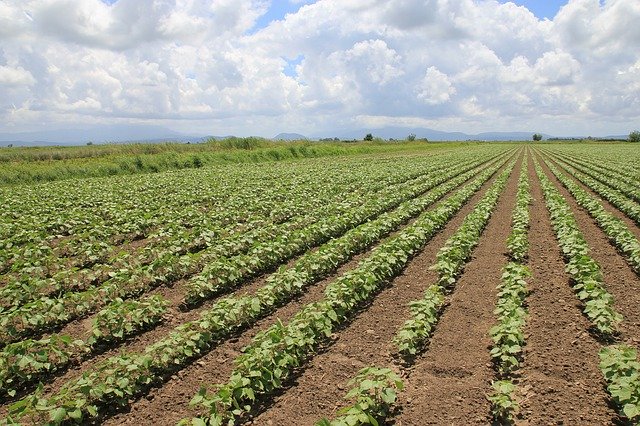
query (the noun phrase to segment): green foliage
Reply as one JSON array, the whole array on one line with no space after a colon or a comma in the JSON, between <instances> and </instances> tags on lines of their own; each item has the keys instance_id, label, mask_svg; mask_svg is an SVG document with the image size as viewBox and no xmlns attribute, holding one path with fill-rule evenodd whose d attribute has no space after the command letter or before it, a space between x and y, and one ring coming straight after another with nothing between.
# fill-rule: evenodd
<instances>
[{"instance_id":1,"label":"green foliage","mask_svg":"<svg viewBox=\"0 0 640 426\"><path fill-rule=\"evenodd\" d=\"M553 164L546 162L549 167L554 174L569 191L580 206L586 209L590 216L594 218L599 226L605 233L618 250L626 257L627 261L636 272L640 275L640 243L624 222L607 211L605 209L601 202L592 196L564 174L559 171Z\"/></svg>"},{"instance_id":2,"label":"green foliage","mask_svg":"<svg viewBox=\"0 0 640 426\"><path fill-rule=\"evenodd\" d=\"M366 141L373 141L373 139L374 139L372 134L371 133L367 133L369 134L366 134L363 140Z\"/></svg>"},{"instance_id":3,"label":"green foliage","mask_svg":"<svg viewBox=\"0 0 640 426\"><path fill-rule=\"evenodd\" d=\"M492 408L492 414L495 420L500 422L502 424L513 424L515 410L516 412L518 408L518 405L514 398L514 392L516 387L511 380L500 380L492 383L493 393L487 397L491 404Z\"/></svg>"},{"instance_id":4,"label":"green foliage","mask_svg":"<svg viewBox=\"0 0 640 426\"><path fill-rule=\"evenodd\" d=\"M167 336L147 347L142 353L117 355L99 362L81 377L67 382L62 389L46 398L37 393L17 402L11 409L12 418L41 423L46 415L59 421L86 421L97 416L106 407L127 405L132 397L143 393L149 385L163 380L167 373L183 367L209 350L216 342L257 319L300 292L305 285L334 270L351 255L391 230L401 222L418 213L478 172L476 168L484 160L476 160L466 165L451 166L449 171L439 175L417 178L410 187L401 181L398 188L381 185L387 192L380 192L368 207L385 210L400 202L411 200L394 211L355 229L346 239L337 239L302 258L291 269L283 268L267 280L266 285L253 296L220 299L198 319L179 326ZM402 233L384 244L356 270L346 275L328 288L325 301L308 306L287 325L281 324L256 337L256 343L247 348L244 358L238 358L237 370L228 385L237 392L217 394L219 411L231 404L234 418L241 413L262 390L252 384L275 390L317 347L337 325L342 323L391 278L399 273L412 255L446 222L501 164L495 162L485 171L432 212L427 214ZM421 197L413 198L440 183L435 190ZM447 170L441 165L433 164L434 170ZM247 382L246 372L251 372L251 379ZM350 239L356 239L352 245L346 245ZM353 214L347 208L346 218ZM205 398L203 405L212 399Z\"/></svg>"},{"instance_id":5,"label":"green foliage","mask_svg":"<svg viewBox=\"0 0 640 426\"><path fill-rule=\"evenodd\" d=\"M607 383L607 388L614 402L622 415L626 417L632 424L636 424L640 423L640 364L637 359L637 352L635 348L625 345L612 345L601 349L599 353L600 359L600 367Z\"/></svg>"},{"instance_id":6,"label":"green foliage","mask_svg":"<svg viewBox=\"0 0 640 426\"><path fill-rule=\"evenodd\" d=\"M414 356L424 348L434 326L437 321L441 307L444 302L444 291L454 285L465 264L478 242L509 176L514 165L512 161L499 176L471 213L466 216L463 223L445 243L437 255L437 261L433 268L438 271L438 282L427 289L423 299L410 303L411 318L407 320L395 336L394 341L400 355L407 360Z\"/></svg>"},{"instance_id":7,"label":"green foliage","mask_svg":"<svg viewBox=\"0 0 640 426\"><path fill-rule=\"evenodd\" d=\"M406 140L412 142L416 140L416 135L412 133L407 136Z\"/></svg>"},{"instance_id":8,"label":"green foliage","mask_svg":"<svg viewBox=\"0 0 640 426\"><path fill-rule=\"evenodd\" d=\"M536 133L532 136L532 140L535 141L541 141L543 137L541 134Z\"/></svg>"},{"instance_id":9,"label":"green foliage","mask_svg":"<svg viewBox=\"0 0 640 426\"><path fill-rule=\"evenodd\" d=\"M583 312L590 319L597 330L605 336L614 336L617 332L617 326L622 319L621 315L615 311L613 297L605 289L599 265L588 254L589 248L570 208L567 202L550 181L536 160L536 172L540 180L548 210L549 210L553 227L566 262L566 269L574 281L573 287L578 297L584 304Z\"/></svg>"},{"instance_id":10,"label":"green foliage","mask_svg":"<svg viewBox=\"0 0 640 426\"><path fill-rule=\"evenodd\" d=\"M628 138L629 142L640 142L640 131L636 130L635 130L631 132L630 133Z\"/></svg>"},{"instance_id":11,"label":"green foliage","mask_svg":"<svg viewBox=\"0 0 640 426\"><path fill-rule=\"evenodd\" d=\"M530 276L530 271L526 266L510 261L505 267L499 288L498 301L494 313L498 318L498 324L489 330L494 343L491 353L499 373L503 375L511 373L519 367L521 353L524 342L524 329L526 314L524 307L524 300L527 295L526 278Z\"/></svg>"},{"instance_id":12,"label":"green foliage","mask_svg":"<svg viewBox=\"0 0 640 426\"><path fill-rule=\"evenodd\" d=\"M97 313L92 322L92 339L90 343L102 341L107 342L114 340L120 340L127 336L140 331L150 326L160 322L169 304L167 300L158 295L154 295L137 300L125 300L118 298L110 304L107 309L104 309Z\"/></svg>"},{"instance_id":13,"label":"green foliage","mask_svg":"<svg viewBox=\"0 0 640 426\"><path fill-rule=\"evenodd\" d=\"M315 426L336 426L369 425L377 426L384 423L385 419L390 413L397 398L397 391L403 390L403 382L397 374L388 368L366 367L359 371L357 375L349 381L349 386L353 386L344 399L355 400L354 404L340 410L338 417L331 421L324 419L317 422Z\"/></svg>"}]
</instances>

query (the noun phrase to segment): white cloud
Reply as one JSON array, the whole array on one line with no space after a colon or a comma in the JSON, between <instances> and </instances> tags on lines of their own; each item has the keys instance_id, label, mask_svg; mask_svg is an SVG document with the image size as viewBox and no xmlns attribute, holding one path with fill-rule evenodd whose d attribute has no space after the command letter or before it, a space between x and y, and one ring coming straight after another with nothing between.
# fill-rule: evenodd
<instances>
[{"instance_id":1,"label":"white cloud","mask_svg":"<svg viewBox=\"0 0 640 426\"><path fill-rule=\"evenodd\" d=\"M35 80L30 72L21 67L14 68L6 66L0 66L0 85L11 86L30 86L35 84Z\"/></svg>"},{"instance_id":2,"label":"white cloud","mask_svg":"<svg viewBox=\"0 0 640 426\"><path fill-rule=\"evenodd\" d=\"M427 69L425 76L419 89L418 98L426 103L430 105L438 105L449 101L452 95L456 92L447 75L441 72L436 67L432 66Z\"/></svg>"},{"instance_id":3,"label":"white cloud","mask_svg":"<svg viewBox=\"0 0 640 426\"><path fill-rule=\"evenodd\" d=\"M8 126L29 128L36 124L146 120L184 129L192 125L210 132L270 135L297 125L297 131L309 133L357 125L420 123L445 130L476 131L510 128L564 134L598 128L623 133L640 118L640 25L640 2L633 0L570 0L552 20L539 20L525 8L492 0L320 0L316 2L289 0L292 4L306 3L296 12L257 31L252 27L269 6L269 0L119 0L111 6L98 0L0 0L0 93L0 116ZM286 58L304 58L285 76Z\"/></svg>"}]
</instances>

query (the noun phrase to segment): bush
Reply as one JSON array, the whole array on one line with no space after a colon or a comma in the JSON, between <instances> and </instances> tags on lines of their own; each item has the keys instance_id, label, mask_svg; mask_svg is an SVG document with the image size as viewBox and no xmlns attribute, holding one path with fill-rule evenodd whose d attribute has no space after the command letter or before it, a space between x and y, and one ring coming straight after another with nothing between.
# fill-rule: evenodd
<instances>
[{"instance_id":1,"label":"bush","mask_svg":"<svg viewBox=\"0 0 640 426\"><path fill-rule=\"evenodd\" d=\"M628 138L629 142L640 142L640 131L636 130L630 133Z\"/></svg>"}]
</instances>

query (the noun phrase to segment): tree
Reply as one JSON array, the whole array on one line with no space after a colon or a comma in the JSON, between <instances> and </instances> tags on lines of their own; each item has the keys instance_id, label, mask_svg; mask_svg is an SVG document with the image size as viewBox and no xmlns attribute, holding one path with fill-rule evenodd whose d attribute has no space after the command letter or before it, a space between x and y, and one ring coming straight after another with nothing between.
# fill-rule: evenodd
<instances>
[{"instance_id":1,"label":"tree","mask_svg":"<svg viewBox=\"0 0 640 426\"><path fill-rule=\"evenodd\" d=\"M636 130L635 130L630 133L628 138L629 142L640 142L640 131Z\"/></svg>"},{"instance_id":2,"label":"tree","mask_svg":"<svg viewBox=\"0 0 640 426\"><path fill-rule=\"evenodd\" d=\"M407 136L407 141L410 141L411 142L416 140L416 135L412 133Z\"/></svg>"},{"instance_id":3,"label":"tree","mask_svg":"<svg viewBox=\"0 0 640 426\"><path fill-rule=\"evenodd\" d=\"M372 141L373 139L373 135L370 133L368 133L364 138L365 141Z\"/></svg>"},{"instance_id":4,"label":"tree","mask_svg":"<svg viewBox=\"0 0 640 426\"><path fill-rule=\"evenodd\" d=\"M537 133L535 133L532 137L533 141L541 141L542 139L542 135Z\"/></svg>"}]
</instances>

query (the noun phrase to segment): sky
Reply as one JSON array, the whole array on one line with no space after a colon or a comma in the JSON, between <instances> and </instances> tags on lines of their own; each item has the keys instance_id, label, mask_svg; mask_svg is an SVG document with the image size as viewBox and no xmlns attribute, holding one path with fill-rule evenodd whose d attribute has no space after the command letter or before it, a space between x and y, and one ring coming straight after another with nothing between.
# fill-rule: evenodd
<instances>
[{"instance_id":1,"label":"sky","mask_svg":"<svg viewBox=\"0 0 640 426\"><path fill-rule=\"evenodd\" d=\"M336 131L390 127L425 127L439 130L472 133L487 131L533 131L556 135L623 135L640 127L640 5L638 0L501 1L481 0L0 0L0 132L17 132L86 127L105 124L150 124L190 134L273 136L280 132L296 132L311 136L332 136Z\"/></svg>"}]
</instances>

